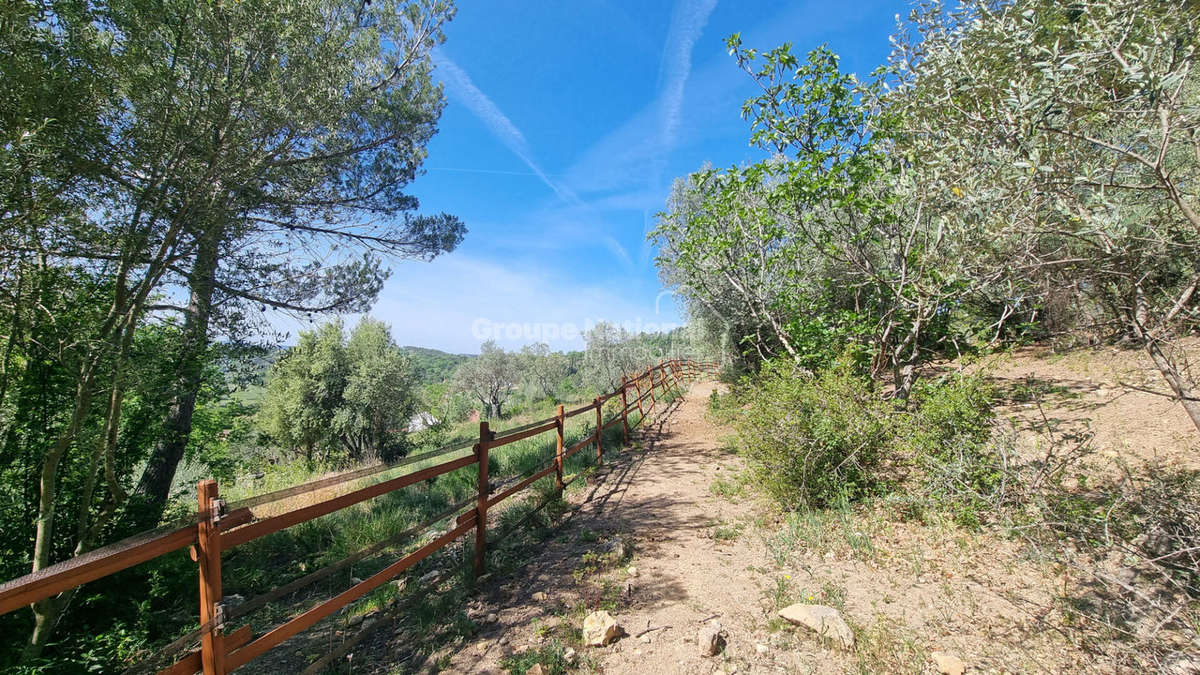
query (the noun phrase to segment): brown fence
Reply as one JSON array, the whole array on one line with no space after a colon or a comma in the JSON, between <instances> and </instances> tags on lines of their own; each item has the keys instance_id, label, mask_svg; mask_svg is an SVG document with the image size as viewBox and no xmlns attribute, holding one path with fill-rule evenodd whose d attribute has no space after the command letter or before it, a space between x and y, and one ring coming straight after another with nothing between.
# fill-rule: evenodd
<instances>
[{"instance_id":1,"label":"brown fence","mask_svg":"<svg viewBox=\"0 0 1200 675\"><path fill-rule=\"evenodd\" d=\"M186 525L146 532L0 585L0 615L186 547L199 568L199 628L161 651L171 653L172 647L201 644L161 672L180 675L202 672L209 675L231 672L374 590L474 529L474 571L477 576L484 572L488 509L553 473L559 495L564 487L563 468L565 459L594 444L597 462L604 460L603 432L620 422L626 443L630 432L629 415L636 407L639 422L652 412L669 388L716 370L716 364L682 360L665 361L633 377L623 377L620 388L570 412L559 406L555 417L502 431L491 431L488 421L481 422L478 440L462 442L392 463L371 466L228 504L220 498L216 480L202 480L198 486L198 512ZM229 631L228 622L369 555L380 552L400 537L393 537L244 604L232 608L222 601L221 554L241 544L471 465L478 465L476 496L399 535L409 537L457 513L474 501L476 507L458 515L452 528L334 597L255 637L248 624ZM507 487L498 488L488 481L489 451L536 435L555 432L556 451L553 463ZM470 448L473 453L281 513L258 517L252 508ZM595 414L595 429L578 443L564 448L564 420L591 411ZM619 396L621 412L606 422L602 419L604 402Z\"/></svg>"}]
</instances>

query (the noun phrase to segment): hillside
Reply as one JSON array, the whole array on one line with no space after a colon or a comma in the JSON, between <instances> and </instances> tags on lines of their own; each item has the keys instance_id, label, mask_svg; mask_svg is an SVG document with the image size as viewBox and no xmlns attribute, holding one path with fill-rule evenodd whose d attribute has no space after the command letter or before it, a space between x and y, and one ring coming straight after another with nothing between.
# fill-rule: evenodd
<instances>
[{"instance_id":1,"label":"hillside","mask_svg":"<svg viewBox=\"0 0 1200 675\"><path fill-rule=\"evenodd\" d=\"M442 382L449 379L460 364L474 358L474 355L462 354L452 354L436 349L413 346L405 346L400 349L412 358L418 381L424 384Z\"/></svg>"}]
</instances>

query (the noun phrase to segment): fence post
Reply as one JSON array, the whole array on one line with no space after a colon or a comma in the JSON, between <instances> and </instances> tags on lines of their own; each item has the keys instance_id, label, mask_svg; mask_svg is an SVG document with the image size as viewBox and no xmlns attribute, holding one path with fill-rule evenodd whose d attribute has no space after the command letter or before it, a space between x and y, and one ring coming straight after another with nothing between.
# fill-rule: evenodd
<instances>
[{"instance_id":1,"label":"fence post","mask_svg":"<svg viewBox=\"0 0 1200 675\"><path fill-rule=\"evenodd\" d=\"M494 435L490 430L488 421L481 421L479 429L479 440L476 446L476 457L478 464L478 496L476 512L476 538L474 568L476 578L484 573L484 559L486 548L487 503L489 496L488 457L488 445Z\"/></svg>"},{"instance_id":2,"label":"fence post","mask_svg":"<svg viewBox=\"0 0 1200 675\"><path fill-rule=\"evenodd\" d=\"M600 396L594 399L594 404L596 408L596 423L595 438L597 457L597 463L603 462L603 454L602 435L603 427L602 404Z\"/></svg>"},{"instance_id":3,"label":"fence post","mask_svg":"<svg viewBox=\"0 0 1200 675\"><path fill-rule=\"evenodd\" d=\"M212 621L212 628L203 634L201 646L201 662L204 675L225 675L225 655L223 630L222 591L220 534L217 527L221 513L221 502L218 495L218 485L215 480L207 479L200 482L197 487L199 516L197 535L197 561L199 565L199 594L200 622L202 627Z\"/></svg>"},{"instance_id":4,"label":"fence post","mask_svg":"<svg viewBox=\"0 0 1200 675\"><path fill-rule=\"evenodd\" d=\"M620 392L622 408L622 413L621 411L623 430L623 446L628 446L630 431L627 419L627 395L628 377L623 375Z\"/></svg>"},{"instance_id":5,"label":"fence post","mask_svg":"<svg viewBox=\"0 0 1200 675\"><path fill-rule=\"evenodd\" d=\"M640 382L642 376L640 374L633 380L637 396L636 402L639 409L639 424L643 424L645 415L642 403L642 392Z\"/></svg>"},{"instance_id":6,"label":"fence post","mask_svg":"<svg viewBox=\"0 0 1200 675\"><path fill-rule=\"evenodd\" d=\"M556 487L559 495L561 498L565 486L563 481L564 465L564 424L565 420L564 413L564 405L558 404L556 414L556 455L555 459L556 473Z\"/></svg>"},{"instance_id":7,"label":"fence post","mask_svg":"<svg viewBox=\"0 0 1200 675\"><path fill-rule=\"evenodd\" d=\"M654 372L655 372L654 368L648 368L649 381L649 393L651 402L650 407L652 412L656 406L657 399L655 391L655 385L656 387Z\"/></svg>"}]
</instances>

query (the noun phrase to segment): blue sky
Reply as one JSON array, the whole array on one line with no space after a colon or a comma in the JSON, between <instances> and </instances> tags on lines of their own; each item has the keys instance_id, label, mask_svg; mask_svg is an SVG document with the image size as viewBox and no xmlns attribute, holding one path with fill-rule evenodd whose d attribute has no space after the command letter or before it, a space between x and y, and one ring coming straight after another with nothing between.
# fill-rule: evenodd
<instances>
[{"instance_id":1,"label":"blue sky","mask_svg":"<svg viewBox=\"0 0 1200 675\"><path fill-rule=\"evenodd\" d=\"M698 169L706 160L720 167L757 159L762 155L748 144L748 123L740 118L741 103L757 88L726 53L724 38L741 31L745 46L766 49L790 41L797 54L826 43L841 55L843 68L864 74L885 60L896 14L909 11L904 2L743 2L700 0L667 2L494 0L461 3L444 45L437 49L435 77L444 83L448 104L424 166L426 172L411 185L425 212L451 212L464 220L470 230L460 249L431 263L399 262L371 314L390 323L398 343L476 353L482 334L500 330L500 344L510 349L542 338L556 349L581 349L583 342L569 331L602 319L644 328L683 323L681 311L661 288L646 235L664 204L673 178Z\"/></svg>"}]
</instances>

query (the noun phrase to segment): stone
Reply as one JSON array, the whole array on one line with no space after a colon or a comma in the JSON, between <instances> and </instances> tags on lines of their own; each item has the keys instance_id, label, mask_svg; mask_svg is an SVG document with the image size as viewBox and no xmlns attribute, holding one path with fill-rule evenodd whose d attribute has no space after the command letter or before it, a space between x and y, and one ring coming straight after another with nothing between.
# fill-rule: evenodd
<instances>
[{"instance_id":1,"label":"stone","mask_svg":"<svg viewBox=\"0 0 1200 675\"><path fill-rule=\"evenodd\" d=\"M766 655L769 651L769 647L765 644L759 643L755 645L755 650L757 654L762 655Z\"/></svg>"},{"instance_id":2,"label":"stone","mask_svg":"<svg viewBox=\"0 0 1200 675\"><path fill-rule=\"evenodd\" d=\"M356 577L351 577L350 582L352 587L353 586L358 585L363 583L363 579Z\"/></svg>"},{"instance_id":3,"label":"stone","mask_svg":"<svg viewBox=\"0 0 1200 675\"><path fill-rule=\"evenodd\" d=\"M535 664L526 671L526 675L547 675L545 670L540 663Z\"/></svg>"},{"instance_id":4,"label":"stone","mask_svg":"<svg viewBox=\"0 0 1200 675\"><path fill-rule=\"evenodd\" d=\"M573 665L577 659L577 654L574 648L568 647L563 651L562 657L564 661L569 665Z\"/></svg>"},{"instance_id":5,"label":"stone","mask_svg":"<svg viewBox=\"0 0 1200 675\"><path fill-rule=\"evenodd\" d=\"M651 634L647 633L648 634L644 634L639 638L641 642L649 644L652 640Z\"/></svg>"},{"instance_id":6,"label":"stone","mask_svg":"<svg viewBox=\"0 0 1200 675\"><path fill-rule=\"evenodd\" d=\"M791 623L809 628L820 636L839 642L843 649L850 649L854 643L853 633L837 609L822 605L813 605L798 603L779 610L778 615Z\"/></svg>"},{"instance_id":7,"label":"stone","mask_svg":"<svg viewBox=\"0 0 1200 675\"><path fill-rule=\"evenodd\" d=\"M548 595L544 592L539 591L532 594L531 599L535 602L546 602Z\"/></svg>"},{"instance_id":8,"label":"stone","mask_svg":"<svg viewBox=\"0 0 1200 675\"><path fill-rule=\"evenodd\" d=\"M698 634L697 641L699 653L703 656L708 657L715 656L721 652L725 645L724 632L720 623L714 620L707 625L701 628Z\"/></svg>"},{"instance_id":9,"label":"stone","mask_svg":"<svg viewBox=\"0 0 1200 675\"><path fill-rule=\"evenodd\" d=\"M626 571L630 577L638 577L638 571L637 567L633 566L629 566Z\"/></svg>"},{"instance_id":10,"label":"stone","mask_svg":"<svg viewBox=\"0 0 1200 675\"><path fill-rule=\"evenodd\" d=\"M494 623L498 621L498 616L495 612L487 614L485 621L489 623Z\"/></svg>"},{"instance_id":11,"label":"stone","mask_svg":"<svg viewBox=\"0 0 1200 675\"><path fill-rule=\"evenodd\" d=\"M604 646L616 641L620 636L622 632L621 628L615 619L605 611L598 611L590 614L586 617L583 624L582 635L584 643L590 646Z\"/></svg>"},{"instance_id":12,"label":"stone","mask_svg":"<svg viewBox=\"0 0 1200 675\"><path fill-rule=\"evenodd\" d=\"M965 671L965 664L959 657L950 652L934 651L931 656L939 672L945 675L962 675Z\"/></svg>"},{"instance_id":13,"label":"stone","mask_svg":"<svg viewBox=\"0 0 1200 675\"><path fill-rule=\"evenodd\" d=\"M1161 672L1164 675L1195 675L1200 674L1200 653L1190 653L1178 652L1173 655L1164 661Z\"/></svg>"},{"instance_id":14,"label":"stone","mask_svg":"<svg viewBox=\"0 0 1200 675\"><path fill-rule=\"evenodd\" d=\"M623 559L627 557L632 553L631 548L625 540L620 538L616 538L608 543L605 550L614 557L618 559Z\"/></svg>"},{"instance_id":15,"label":"stone","mask_svg":"<svg viewBox=\"0 0 1200 675\"><path fill-rule=\"evenodd\" d=\"M433 570L419 577L419 582L423 585L428 585L436 583L440 577L440 570Z\"/></svg>"}]
</instances>

